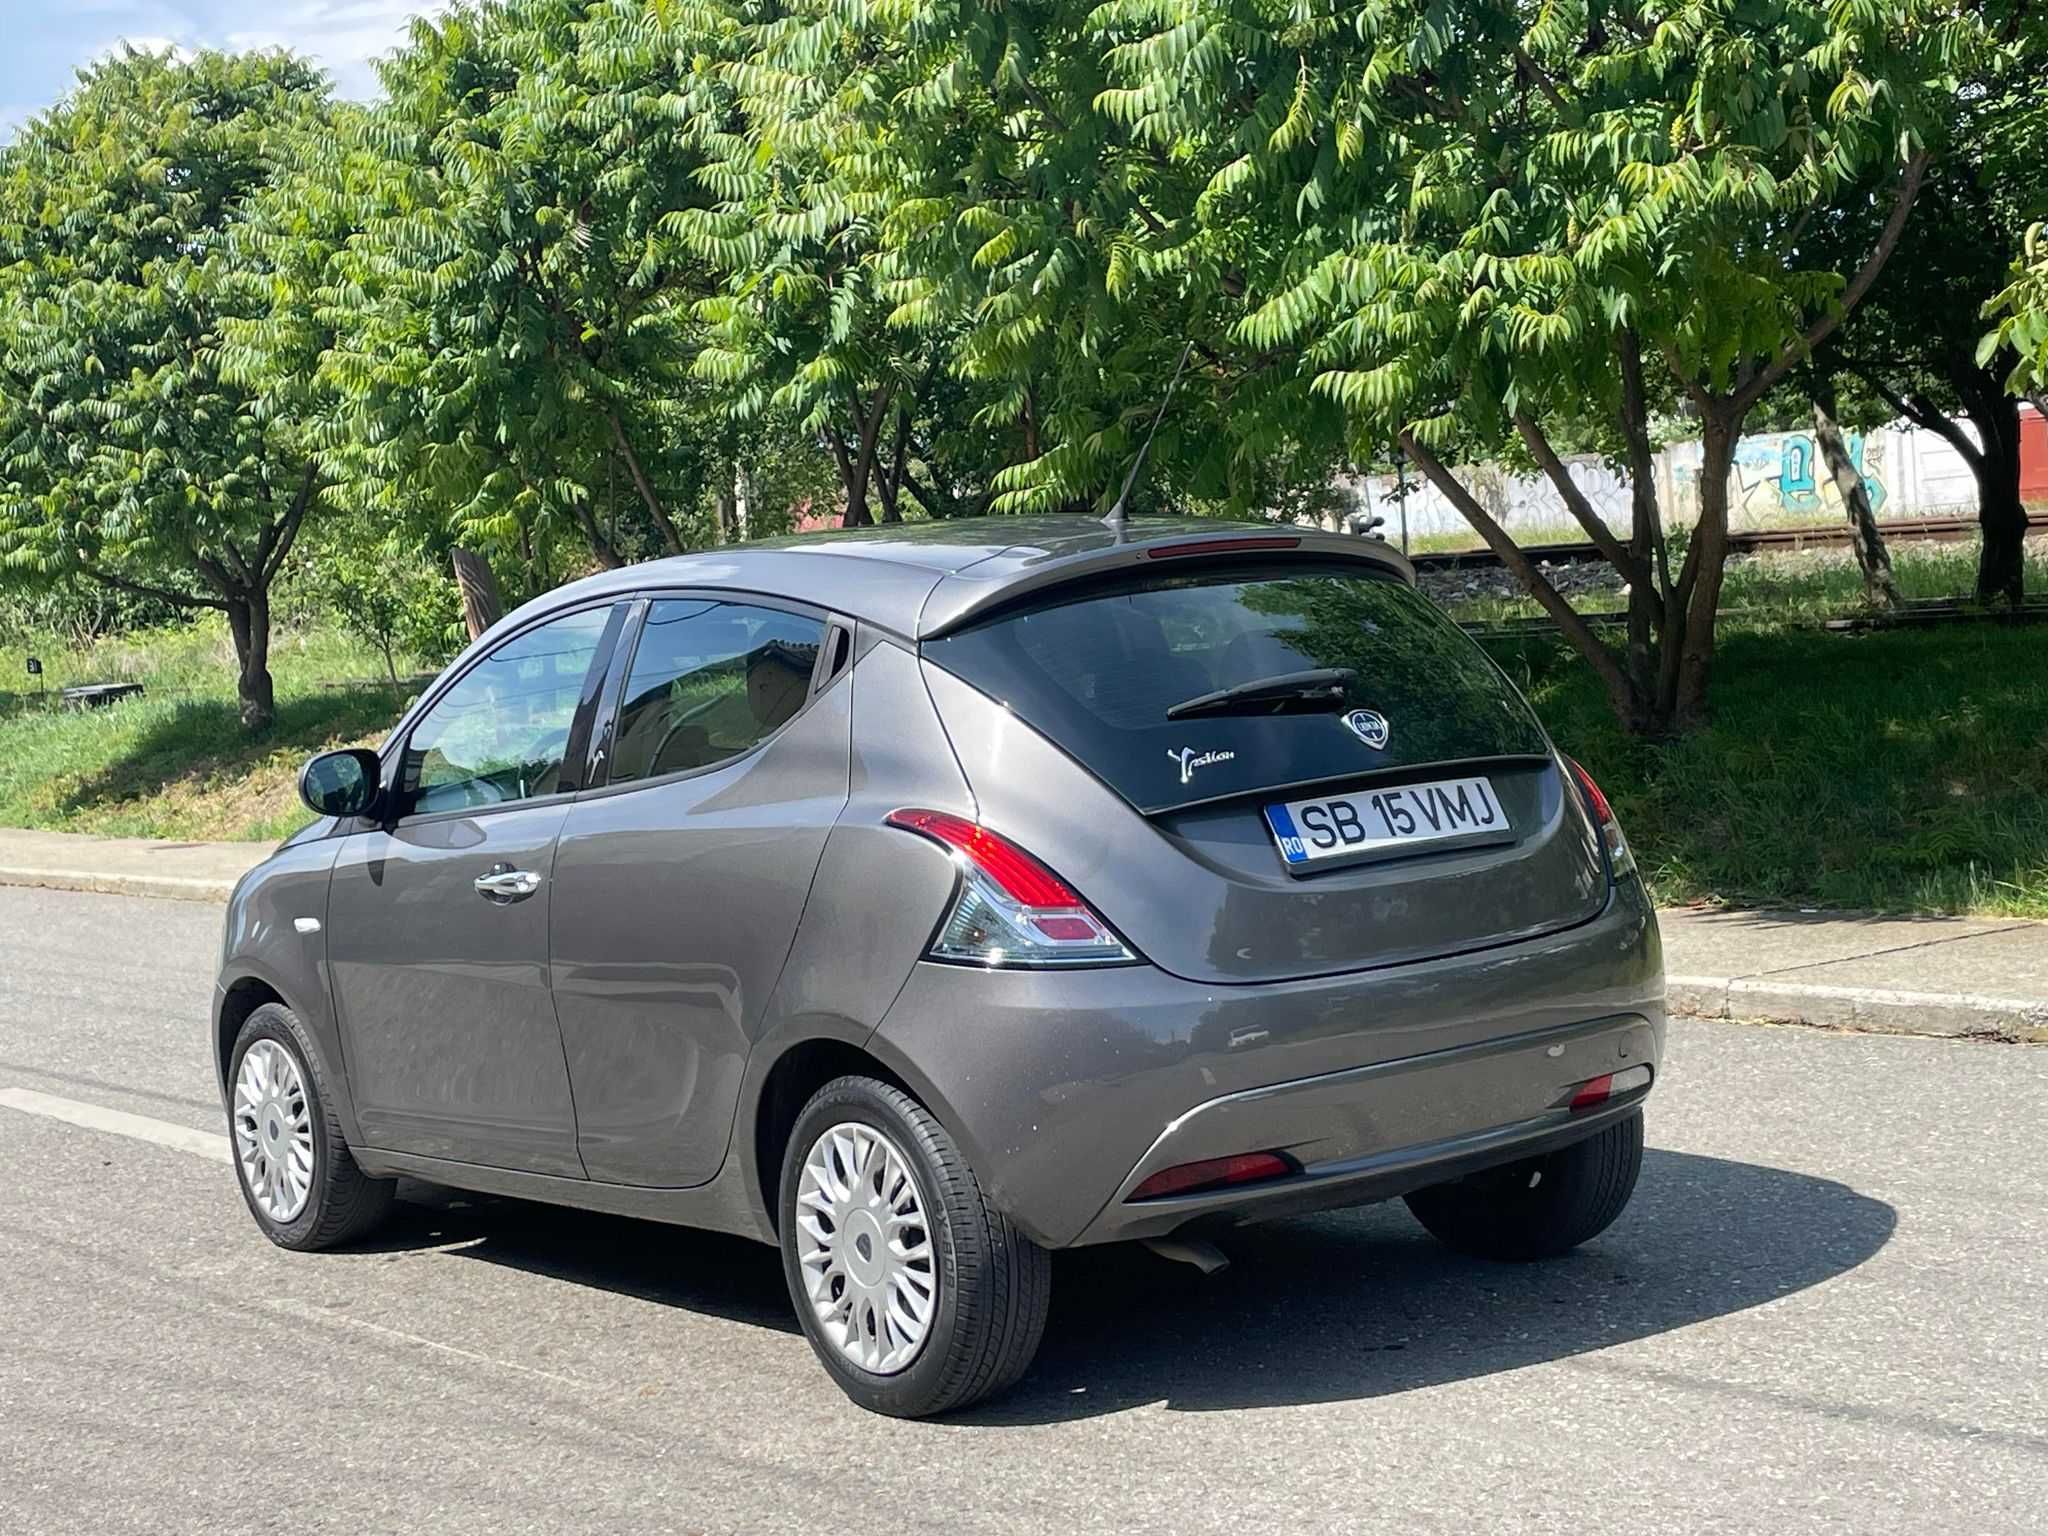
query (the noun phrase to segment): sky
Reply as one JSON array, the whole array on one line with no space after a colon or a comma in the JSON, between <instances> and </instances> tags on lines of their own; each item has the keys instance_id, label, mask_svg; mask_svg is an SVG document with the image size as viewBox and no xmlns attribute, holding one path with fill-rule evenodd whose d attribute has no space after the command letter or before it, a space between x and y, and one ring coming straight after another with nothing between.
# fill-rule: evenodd
<instances>
[{"instance_id":1,"label":"sky","mask_svg":"<svg viewBox=\"0 0 2048 1536\"><path fill-rule=\"evenodd\" d=\"M325 68L343 97L366 101L379 90L372 60L400 44L410 14L438 9L438 0L0 0L0 140L6 139L30 115L49 106L73 84L76 68L126 42L145 48L288 48Z\"/></svg>"}]
</instances>

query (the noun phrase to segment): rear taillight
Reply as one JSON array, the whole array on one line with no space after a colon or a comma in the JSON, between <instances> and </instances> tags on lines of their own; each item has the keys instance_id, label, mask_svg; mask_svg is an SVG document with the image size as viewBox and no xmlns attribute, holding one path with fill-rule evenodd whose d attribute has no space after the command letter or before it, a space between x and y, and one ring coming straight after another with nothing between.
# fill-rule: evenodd
<instances>
[{"instance_id":1,"label":"rear taillight","mask_svg":"<svg viewBox=\"0 0 2048 1536\"><path fill-rule=\"evenodd\" d=\"M1071 887L1025 851L985 827L962 817L932 810L902 809L888 815L888 824L923 835L947 849L961 872L958 892L928 951L928 958L996 967L1036 967L1130 963L1139 958Z\"/></svg>"},{"instance_id":2,"label":"rear taillight","mask_svg":"<svg viewBox=\"0 0 2048 1536\"><path fill-rule=\"evenodd\" d=\"M1613 878L1618 880L1636 872L1636 865L1630 848L1607 798L1585 768L1574 759L1566 758L1567 762L1582 790L1590 813L1605 845Z\"/></svg>"}]
</instances>

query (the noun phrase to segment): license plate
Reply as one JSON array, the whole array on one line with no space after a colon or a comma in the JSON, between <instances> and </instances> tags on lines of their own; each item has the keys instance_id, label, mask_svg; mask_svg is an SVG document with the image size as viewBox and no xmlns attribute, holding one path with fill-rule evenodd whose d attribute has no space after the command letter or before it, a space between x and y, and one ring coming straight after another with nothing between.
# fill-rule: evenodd
<instances>
[{"instance_id":1,"label":"license plate","mask_svg":"<svg viewBox=\"0 0 2048 1536\"><path fill-rule=\"evenodd\" d=\"M1422 846L1451 839L1489 838L1511 834L1511 824L1486 778L1481 777L1405 785L1266 806L1265 815L1285 863L1295 868L1323 859Z\"/></svg>"}]
</instances>

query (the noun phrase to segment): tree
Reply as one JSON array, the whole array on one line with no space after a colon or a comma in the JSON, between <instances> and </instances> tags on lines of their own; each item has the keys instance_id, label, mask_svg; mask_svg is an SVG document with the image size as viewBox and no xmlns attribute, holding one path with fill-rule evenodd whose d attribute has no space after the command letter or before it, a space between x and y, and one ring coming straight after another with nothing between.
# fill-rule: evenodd
<instances>
[{"instance_id":1,"label":"tree","mask_svg":"<svg viewBox=\"0 0 2048 1536\"><path fill-rule=\"evenodd\" d=\"M1977 115L1983 123L1982 184L1999 208L1999 222L2014 255L2009 282L1985 304L1985 313L1998 323L1983 337L1978 363L1991 366L2003 355L2016 357L2006 382L2011 392L2026 395L2042 415L2048 418L2048 153L2048 32L2048 12L2009 0L2010 13L2002 35L2005 47L2001 89L1989 92Z\"/></svg>"},{"instance_id":2,"label":"tree","mask_svg":"<svg viewBox=\"0 0 2048 1536\"><path fill-rule=\"evenodd\" d=\"M1067 0L994 6L961 0L905 8L798 2L750 8L720 75L731 130L712 147L720 202L676 222L730 276L727 292L701 309L714 331L699 370L797 410L843 448L851 520L859 520L872 465L902 466L901 444L925 473L901 481L932 512L1106 507L1122 482L1184 343L1194 343L1189 376L1154 445L1139 506L1197 499L1222 509L1264 508L1281 488L1325 479L1343 457L1343 411L1291 385L1283 358L1262 358L1233 339L1247 280L1228 252L1260 234L1242 221L1212 232L1194 217L1208 172L1173 157L1104 104L1117 83L1105 56L1127 28L1099 25L1097 7Z\"/></svg>"},{"instance_id":3,"label":"tree","mask_svg":"<svg viewBox=\"0 0 2048 1536\"><path fill-rule=\"evenodd\" d=\"M417 545L396 529L372 541L331 521L309 547L302 546L300 569L292 585L343 629L379 649L392 688L401 686L395 658L400 653L437 662L454 652L462 618L453 588Z\"/></svg>"},{"instance_id":4,"label":"tree","mask_svg":"<svg viewBox=\"0 0 2048 1536\"><path fill-rule=\"evenodd\" d=\"M700 422L721 412L687 373L697 343L691 305L710 291L708 273L661 225L667 215L700 199L692 125L668 112L679 74L675 56L646 48L639 6L579 0L466 2L414 23L410 43L383 68L388 102L346 117L321 154L267 203L269 229L299 259L278 289L287 312L242 336L250 348L290 362L324 393L324 454L348 505L376 521L400 520L518 560L532 586L593 562L608 567L689 547L711 472Z\"/></svg>"},{"instance_id":5,"label":"tree","mask_svg":"<svg viewBox=\"0 0 2048 1536\"><path fill-rule=\"evenodd\" d=\"M0 579L47 580L69 574L178 606L225 611L236 647L241 721L252 730L269 725L275 709L268 659L271 590L324 486L302 421L274 410L265 383L222 364L223 325L263 308L261 263L246 237L250 207L327 117L326 87L313 68L282 53L175 57L124 50L82 72L74 92L24 127L0 157Z\"/></svg>"},{"instance_id":6,"label":"tree","mask_svg":"<svg viewBox=\"0 0 2048 1536\"><path fill-rule=\"evenodd\" d=\"M1411 459L1468 517L1595 668L1620 719L1647 735L1687 729L1704 719L1727 537L1729 469L1748 411L1852 312L1882 270L1911 210L1929 157L1921 139L1971 58L1979 24L1921 2L1755 7L1703 0L1662 8L1367 6L1347 23L1333 15L1255 26L1226 6L1166 7L1136 2L1104 9L1152 31L1122 48L1125 110L1181 161L1213 165L1213 201L1294 210L1279 281L1260 277L1239 334L1260 347L1294 349L1318 394L1338 401L1367 440L1396 436ZM1517 437L1630 587L1629 632L1618 655L1558 593L1451 472L1451 459L1495 452ZM1544 423L1581 414L1591 400L1613 415L1636 490L1628 541L1609 530L1569 479ZM1659 373L1675 386L1702 439L1697 519L1674 571L1650 472L1650 406ZM1851 200L1885 167L1878 233L1851 264L1811 263L1800 239L1809 223Z\"/></svg>"},{"instance_id":7,"label":"tree","mask_svg":"<svg viewBox=\"0 0 2048 1536\"><path fill-rule=\"evenodd\" d=\"M1977 482L1982 539L1976 589L1979 597L2019 603L2024 595L2026 513L2019 496L2019 404L2007 385L2021 359L2000 339L1980 346L1983 307L2005 283L2008 255L2021 241L2026 220L2048 211L2048 172L2037 133L2048 128L2048 55L2029 61L2006 52L1999 73L1955 107L1940 142L1940 154L1894 256L1853 324L1821 352L1819 367L1851 373L1884 402L1890 415L1942 436L1969 466ZM1823 238L1859 240L1865 231L1829 231ZM2031 154L2007 147L2032 132Z\"/></svg>"}]
</instances>

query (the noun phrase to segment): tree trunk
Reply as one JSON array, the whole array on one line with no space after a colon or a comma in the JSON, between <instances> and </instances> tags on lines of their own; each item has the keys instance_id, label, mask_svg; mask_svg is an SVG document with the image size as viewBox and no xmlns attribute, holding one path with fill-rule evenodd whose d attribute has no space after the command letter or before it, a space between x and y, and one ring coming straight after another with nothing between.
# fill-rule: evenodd
<instances>
[{"instance_id":1,"label":"tree trunk","mask_svg":"<svg viewBox=\"0 0 2048 1536\"><path fill-rule=\"evenodd\" d=\"M1822 459L1841 497L1852 534L1852 543L1864 580L1866 600L1875 608L1897 609L1902 602L1886 546L1876 523L1864 477L1852 461L1834 412L1838 409L1833 379L1822 374L1810 388L1816 440Z\"/></svg>"},{"instance_id":2,"label":"tree trunk","mask_svg":"<svg viewBox=\"0 0 2048 1536\"><path fill-rule=\"evenodd\" d=\"M1628 590L1628 651L1630 682L1637 706L1636 716L1623 724L1636 734L1655 735L1668 728L1668 700L1663 685L1662 653L1678 644L1679 608L1671 598L1672 580L1656 483L1656 472L1650 434L1648 398L1643 379L1639 337L1627 328L1619 335L1617 349L1622 385L1619 418L1629 469L1631 493L1630 551L1636 572Z\"/></svg>"},{"instance_id":3,"label":"tree trunk","mask_svg":"<svg viewBox=\"0 0 2048 1536\"><path fill-rule=\"evenodd\" d=\"M857 392L849 398L852 423L857 433L856 445L850 452L843 436L835 429L828 429L828 435L846 494L846 508L842 521L844 528L870 526L874 521L868 505L868 491L877 457L879 437L892 392L888 385L877 388L871 401L864 406Z\"/></svg>"},{"instance_id":4,"label":"tree trunk","mask_svg":"<svg viewBox=\"0 0 2048 1536\"><path fill-rule=\"evenodd\" d=\"M685 553L678 530L657 496L639 459L626 435L616 410L606 412L615 446L626 464L630 478L661 538L665 552L672 556Z\"/></svg>"},{"instance_id":5,"label":"tree trunk","mask_svg":"<svg viewBox=\"0 0 2048 1536\"><path fill-rule=\"evenodd\" d=\"M399 679L395 667L395 662L389 633L380 633L379 638L380 648L387 667L387 673L392 687L396 690L399 686Z\"/></svg>"},{"instance_id":6,"label":"tree trunk","mask_svg":"<svg viewBox=\"0 0 2048 1536\"><path fill-rule=\"evenodd\" d=\"M452 551L451 558L464 612L465 622L471 641L478 637L502 616L503 608L493 572L483 557L458 547Z\"/></svg>"},{"instance_id":7,"label":"tree trunk","mask_svg":"<svg viewBox=\"0 0 2048 1536\"><path fill-rule=\"evenodd\" d=\"M732 541L734 525L738 519L735 497L736 478L729 481L722 478L715 492L715 532L716 542L722 545Z\"/></svg>"},{"instance_id":8,"label":"tree trunk","mask_svg":"<svg viewBox=\"0 0 2048 1536\"><path fill-rule=\"evenodd\" d=\"M1404 430L1398 441L1409 460L1465 517L1505 566L1554 620L1567 639L1593 667L1606 690L1615 715L1626 723L1638 712L1627 678L1615 655L1518 546L1474 494L1453 475L1424 445Z\"/></svg>"},{"instance_id":9,"label":"tree trunk","mask_svg":"<svg viewBox=\"0 0 2048 1536\"><path fill-rule=\"evenodd\" d=\"M269 615L267 591L247 590L227 598L227 611L238 662L238 690L240 721L245 731L258 732L269 729L275 719L274 685L268 667Z\"/></svg>"},{"instance_id":10,"label":"tree trunk","mask_svg":"<svg viewBox=\"0 0 2048 1536\"><path fill-rule=\"evenodd\" d=\"M1729 485L1743 412L1722 403L1702 413L1703 454L1700 481L1700 516L1688 549L1687 574L1680 578L1680 592L1690 583L1679 642L1669 714L1671 728L1683 732L1705 724L1708 686L1714 652L1719 598L1728 550Z\"/></svg>"},{"instance_id":11,"label":"tree trunk","mask_svg":"<svg viewBox=\"0 0 2048 1536\"><path fill-rule=\"evenodd\" d=\"M751 498L750 475L743 465L736 462L733 469L732 484L732 496L734 516L734 529L738 540L744 542L751 537Z\"/></svg>"},{"instance_id":12,"label":"tree trunk","mask_svg":"<svg viewBox=\"0 0 2048 1536\"><path fill-rule=\"evenodd\" d=\"M2020 426L2017 401L1996 387L1965 396L1966 411L1977 430L1983 451L1971 462L1979 487L1981 545L1976 590L1979 601L2003 600L2017 608L2024 599L2027 515L2020 496Z\"/></svg>"}]
</instances>

